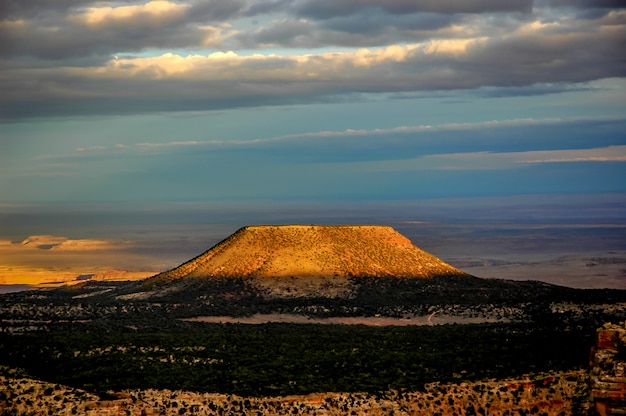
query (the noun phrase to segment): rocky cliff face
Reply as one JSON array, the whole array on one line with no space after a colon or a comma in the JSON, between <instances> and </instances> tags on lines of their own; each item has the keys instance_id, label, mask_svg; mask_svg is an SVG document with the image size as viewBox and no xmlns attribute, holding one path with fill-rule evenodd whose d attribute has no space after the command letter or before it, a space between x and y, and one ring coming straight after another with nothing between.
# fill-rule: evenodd
<instances>
[{"instance_id":1,"label":"rocky cliff face","mask_svg":"<svg viewBox=\"0 0 626 416\"><path fill-rule=\"evenodd\" d=\"M591 357L591 398L597 415L601 416L620 415L626 414L626 321L619 324L607 323L597 330L597 343Z\"/></svg>"},{"instance_id":2,"label":"rocky cliff face","mask_svg":"<svg viewBox=\"0 0 626 416\"><path fill-rule=\"evenodd\" d=\"M167 280L183 277L374 277L407 277L426 278L438 275L458 275L462 272L415 246L405 237L389 226L342 226L286 225L282 226L248 226L241 229L203 254L172 270L161 274L158 278Z\"/></svg>"}]
</instances>

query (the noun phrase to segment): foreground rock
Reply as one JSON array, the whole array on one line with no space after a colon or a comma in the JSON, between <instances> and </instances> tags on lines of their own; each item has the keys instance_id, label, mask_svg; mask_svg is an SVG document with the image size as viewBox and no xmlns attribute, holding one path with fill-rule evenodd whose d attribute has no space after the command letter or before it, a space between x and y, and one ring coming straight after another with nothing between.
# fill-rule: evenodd
<instances>
[{"instance_id":1,"label":"foreground rock","mask_svg":"<svg viewBox=\"0 0 626 416\"><path fill-rule=\"evenodd\" d=\"M603 416L626 414L626 321L619 324L607 323L597 330L598 340L592 355L591 370L591 394L597 414Z\"/></svg>"},{"instance_id":2,"label":"foreground rock","mask_svg":"<svg viewBox=\"0 0 626 416\"><path fill-rule=\"evenodd\" d=\"M18 377L1 377L0 413L16 415L73 415L177 415L186 414L209 415L231 414L246 415L268 414L277 415L336 415L361 414L376 415L495 415L541 414L550 416L563 415L580 415L588 413L588 376L584 370L527 376L519 379L495 380L454 384L429 383L423 392L387 392L376 395L361 393L321 393L301 396L265 397L258 398L229 395L165 390L131 390L115 393L111 392L105 400L91 394L63 386Z\"/></svg>"}]
</instances>

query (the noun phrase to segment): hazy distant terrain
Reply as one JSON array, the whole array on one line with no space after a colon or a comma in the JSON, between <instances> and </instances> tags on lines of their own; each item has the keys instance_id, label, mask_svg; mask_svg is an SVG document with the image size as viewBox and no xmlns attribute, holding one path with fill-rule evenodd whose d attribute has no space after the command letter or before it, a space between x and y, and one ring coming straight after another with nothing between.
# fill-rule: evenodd
<instances>
[{"instance_id":1,"label":"hazy distant terrain","mask_svg":"<svg viewBox=\"0 0 626 416\"><path fill-rule=\"evenodd\" d=\"M626 225L588 224L584 226L563 224L543 225L540 229L516 224L463 224L421 223L415 224L399 222L390 224L409 238L414 243L467 273L480 277L543 281L577 288L626 288ZM0 246L0 291L12 290L10 284L36 284L77 280L82 276L112 277L118 271L118 279L146 277L171 268L211 247L238 227L234 225L203 224L193 227L186 226L152 226L144 232L137 231L127 237L124 245L112 243L111 247L55 250L24 246L18 241L5 240Z\"/></svg>"},{"instance_id":2,"label":"hazy distant terrain","mask_svg":"<svg viewBox=\"0 0 626 416\"><path fill-rule=\"evenodd\" d=\"M518 257L512 261L504 259L493 258L453 258L447 259L450 263L473 275L486 278L500 278L516 280L525 280L532 279L565 286L580 288L597 288L601 287L626 288L626 252L608 252L577 254L564 254L541 260L534 256Z\"/></svg>"},{"instance_id":3,"label":"hazy distant terrain","mask_svg":"<svg viewBox=\"0 0 626 416\"><path fill-rule=\"evenodd\" d=\"M170 269L203 252L246 224L375 224L392 226L416 245L458 268L479 277L494 277L521 280L538 280L574 287L626 288L626 202L620 196L598 195L593 199L569 197L564 203L559 197L523 198L412 201L357 203L309 203L259 204L247 210L245 204L197 203L165 205L149 211L135 207L86 206L82 207L1 209L0 218L0 290L14 289L3 285L71 281L93 275L124 271L136 273L136 278ZM48 236L47 244L32 244L32 236Z\"/></svg>"},{"instance_id":4,"label":"hazy distant terrain","mask_svg":"<svg viewBox=\"0 0 626 416\"><path fill-rule=\"evenodd\" d=\"M535 224L505 223L487 224L432 224L405 228L401 223L396 228L412 239L419 238L421 247L437 255L452 265L478 277L520 280L537 280L576 288L626 288L626 225L620 224L555 222Z\"/></svg>"}]
</instances>

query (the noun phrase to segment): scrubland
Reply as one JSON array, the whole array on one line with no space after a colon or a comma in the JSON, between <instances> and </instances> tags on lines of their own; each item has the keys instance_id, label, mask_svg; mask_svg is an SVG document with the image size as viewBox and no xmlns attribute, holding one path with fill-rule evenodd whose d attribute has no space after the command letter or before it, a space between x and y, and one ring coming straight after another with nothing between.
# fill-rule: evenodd
<instances>
[{"instance_id":1,"label":"scrubland","mask_svg":"<svg viewBox=\"0 0 626 416\"><path fill-rule=\"evenodd\" d=\"M588 376L584 370L576 371L544 373L500 380L490 380L449 384L427 383L422 391L391 391L376 393L314 393L306 395L297 395L266 397L248 397L228 394L200 393L178 390L134 389L117 392L109 392L101 397L78 389L15 376L1 376L0 410L2 414L23 415L181 415L185 414L208 415L337 415L495 415L582 415L588 411Z\"/></svg>"}]
</instances>

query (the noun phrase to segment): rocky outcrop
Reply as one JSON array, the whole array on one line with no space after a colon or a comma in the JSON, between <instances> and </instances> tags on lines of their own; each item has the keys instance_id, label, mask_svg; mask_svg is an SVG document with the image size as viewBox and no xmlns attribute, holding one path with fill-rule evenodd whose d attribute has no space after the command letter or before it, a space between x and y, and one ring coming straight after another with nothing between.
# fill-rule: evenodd
<instances>
[{"instance_id":1,"label":"rocky outcrop","mask_svg":"<svg viewBox=\"0 0 626 416\"><path fill-rule=\"evenodd\" d=\"M596 414L600 416L621 415L626 415L626 321L619 324L607 323L597 330L597 346L592 350L591 361L591 398Z\"/></svg>"}]
</instances>

